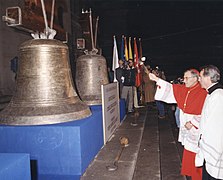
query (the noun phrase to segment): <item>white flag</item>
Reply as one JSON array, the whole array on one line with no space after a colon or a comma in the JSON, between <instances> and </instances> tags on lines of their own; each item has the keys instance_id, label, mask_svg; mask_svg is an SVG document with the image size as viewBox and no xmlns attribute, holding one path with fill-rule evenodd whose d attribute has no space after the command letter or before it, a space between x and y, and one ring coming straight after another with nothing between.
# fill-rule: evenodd
<instances>
[{"instance_id":1,"label":"white flag","mask_svg":"<svg viewBox=\"0 0 223 180\"><path fill-rule=\"evenodd\" d=\"M113 55L113 62L112 69L114 73L114 81L112 82L117 82L115 71L115 69L119 67L118 60L119 62L118 53L116 41L116 39L114 35L114 40Z\"/></svg>"}]
</instances>

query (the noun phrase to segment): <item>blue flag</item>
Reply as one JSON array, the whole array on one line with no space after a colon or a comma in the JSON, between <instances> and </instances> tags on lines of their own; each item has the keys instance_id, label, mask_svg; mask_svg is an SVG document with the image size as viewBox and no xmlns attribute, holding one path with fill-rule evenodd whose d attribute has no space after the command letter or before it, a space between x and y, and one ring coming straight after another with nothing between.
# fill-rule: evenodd
<instances>
[{"instance_id":1,"label":"blue flag","mask_svg":"<svg viewBox=\"0 0 223 180\"><path fill-rule=\"evenodd\" d=\"M124 35L122 35L121 45L120 58L124 61L125 61L124 48Z\"/></svg>"}]
</instances>

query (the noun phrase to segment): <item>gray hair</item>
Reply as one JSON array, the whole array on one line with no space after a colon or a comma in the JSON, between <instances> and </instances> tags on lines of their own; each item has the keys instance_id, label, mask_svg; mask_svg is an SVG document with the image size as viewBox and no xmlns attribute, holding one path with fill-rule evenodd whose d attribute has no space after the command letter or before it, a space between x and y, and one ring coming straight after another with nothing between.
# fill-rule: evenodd
<instances>
[{"instance_id":1,"label":"gray hair","mask_svg":"<svg viewBox=\"0 0 223 180\"><path fill-rule=\"evenodd\" d=\"M192 68L187 70L183 73L190 72L192 76L197 78L198 81L199 77L199 71L195 69Z\"/></svg>"},{"instance_id":2,"label":"gray hair","mask_svg":"<svg viewBox=\"0 0 223 180\"><path fill-rule=\"evenodd\" d=\"M206 65L208 66L201 67L201 71L203 71L203 76L205 77L209 76L212 83L216 83L216 82L220 81L220 71L216 66L212 65Z\"/></svg>"}]
</instances>

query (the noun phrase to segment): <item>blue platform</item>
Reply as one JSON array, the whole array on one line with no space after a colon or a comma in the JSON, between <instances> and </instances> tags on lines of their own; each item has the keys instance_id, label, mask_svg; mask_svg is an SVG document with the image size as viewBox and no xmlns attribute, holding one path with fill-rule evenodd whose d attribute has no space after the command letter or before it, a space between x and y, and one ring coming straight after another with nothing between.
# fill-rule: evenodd
<instances>
[{"instance_id":1,"label":"blue platform","mask_svg":"<svg viewBox=\"0 0 223 180\"><path fill-rule=\"evenodd\" d=\"M122 119L123 121L126 114L126 104L125 99L120 99L120 120L122 123Z\"/></svg>"},{"instance_id":2,"label":"blue platform","mask_svg":"<svg viewBox=\"0 0 223 180\"><path fill-rule=\"evenodd\" d=\"M29 154L10 153L0 153L0 179L3 180L31 180L30 162L30 158Z\"/></svg>"},{"instance_id":3,"label":"blue platform","mask_svg":"<svg viewBox=\"0 0 223 180\"><path fill-rule=\"evenodd\" d=\"M92 116L80 120L64 123L50 125L32 126L0 126L0 153L26 153L30 154L32 174L32 177L37 177L38 180L68 180L73 179L71 180L79 179L82 174L83 174L90 163L94 158L102 147L103 145L103 133L102 110L102 106L91 106ZM124 117L124 113L120 109L120 115ZM125 107L121 108L125 110Z\"/></svg>"}]
</instances>

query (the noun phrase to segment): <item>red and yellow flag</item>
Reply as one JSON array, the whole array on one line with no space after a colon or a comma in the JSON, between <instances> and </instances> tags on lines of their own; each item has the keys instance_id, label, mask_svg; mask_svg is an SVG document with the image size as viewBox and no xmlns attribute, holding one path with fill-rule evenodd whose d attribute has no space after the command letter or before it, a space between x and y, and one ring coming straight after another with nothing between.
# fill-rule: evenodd
<instances>
[{"instance_id":1,"label":"red and yellow flag","mask_svg":"<svg viewBox=\"0 0 223 180\"><path fill-rule=\"evenodd\" d=\"M136 87L139 87L141 84L141 76L140 78L141 74L139 63L138 49L137 46L136 38L134 38L134 65L136 69L136 73L137 71L136 76L136 85L135 83Z\"/></svg>"},{"instance_id":2,"label":"red and yellow flag","mask_svg":"<svg viewBox=\"0 0 223 180\"><path fill-rule=\"evenodd\" d=\"M129 59L128 54L128 50L126 37L125 36L124 40L125 54L125 60L128 61Z\"/></svg>"},{"instance_id":3,"label":"red and yellow flag","mask_svg":"<svg viewBox=\"0 0 223 180\"><path fill-rule=\"evenodd\" d=\"M129 59L133 60L132 50L131 45L131 37L129 37Z\"/></svg>"}]
</instances>

